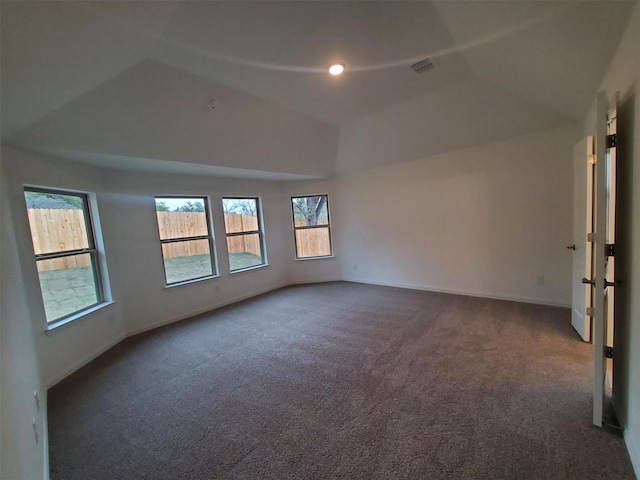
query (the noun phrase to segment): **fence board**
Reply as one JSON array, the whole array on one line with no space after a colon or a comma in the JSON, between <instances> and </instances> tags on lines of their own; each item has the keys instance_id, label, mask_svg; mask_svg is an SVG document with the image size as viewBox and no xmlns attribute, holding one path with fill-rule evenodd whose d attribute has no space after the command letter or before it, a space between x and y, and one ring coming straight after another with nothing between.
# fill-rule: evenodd
<instances>
[{"instance_id":1,"label":"fence board","mask_svg":"<svg viewBox=\"0 0 640 480\"><path fill-rule=\"evenodd\" d=\"M327 256L331 255L331 249L328 228L315 228L311 229L301 229L295 231L296 241L296 249L298 258L303 258L319 256Z\"/></svg>"},{"instance_id":2,"label":"fence board","mask_svg":"<svg viewBox=\"0 0 640 480\"><path fill-rule=\"evenodd\" d=\"M160 239L180 238L200 236L204 236L208 235L208 229L205 212L156 212L158 220Z\"/></svg>"},{"instance_id":3,"label":"fence board","mask_svg":"<svg viewBox=\"0 0 640 480\"><path fill-rule=\"evenodd\" d=\"M79 209L27 209L28 217L32 233L34 250L35 254L51 253L88 247L84 212ZM45 271L90 266L90 258L87 254L81 256L74 256L38 262L38 271Z\"/></svg>"}]
</instances>

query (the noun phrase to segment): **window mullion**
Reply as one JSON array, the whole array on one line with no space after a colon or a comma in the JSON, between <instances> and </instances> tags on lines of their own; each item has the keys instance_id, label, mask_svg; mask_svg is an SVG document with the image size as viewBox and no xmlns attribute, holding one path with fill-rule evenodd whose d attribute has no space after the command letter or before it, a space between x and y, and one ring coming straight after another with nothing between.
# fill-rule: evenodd
<instances>
[{"instance_id":1,"label":"window mullion","mask_svg":"<svg viewBox=\"0 0 640 480\"><path fill-rule=\"evenodd\" d=\"M329 225L327 224L322 224L324 225L305 226L294 226L294 229L299 230L313 229L322 228L329 228Z\"/></svg>"},{"instance_id":2,"label":"window mullion","mask_svg":"<svg viewBox=\"0 0 640 480\"><path fill-rule=\"evenodd\" d=\"M160 239L161 243L166 243L164 244L182 242L200 240L205 240L212 239L212 237L208 235L204 235L202 236L188 237L184 237L165 239Z\"/></svg>"},{"instance_id":3,"label":"window mullion","mask_svg":"<svg viewBox=\"0 0 640 480\"><path fill-rule=\"evenodd\" d=\"M70 251L55 252L43 254L35 254L36 260L44 260L51 259L60 258L90 253L95 253L97 250L94 248L85 248L87 249L69 250Z\"/></svg>"},{"instance_id":4,"label":"window mullion","mask_svg":"<svg viewBox=\"0 0 640 480\"><path fill-rule=\"evenodd\" d=\"M259 230L252 230L252 231L232 232L230 232L226 234L228 237L235 236L248 235L255 234L262 235L262 232Z\"/></svg>"}]
</instances>

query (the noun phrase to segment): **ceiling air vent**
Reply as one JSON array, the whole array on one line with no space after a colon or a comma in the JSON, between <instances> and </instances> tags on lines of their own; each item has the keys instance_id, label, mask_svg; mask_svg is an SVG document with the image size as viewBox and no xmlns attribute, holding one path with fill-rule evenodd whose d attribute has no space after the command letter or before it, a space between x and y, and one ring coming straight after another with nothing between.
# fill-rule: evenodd
<instances>
[{"instance_id":1,"label":"ceiling air vent","mask_svg":"<svg viewBox=\"0 0 640 480\"><path fill-rule=\"evenodd\" d=\"M420 74L430 70L435 66L431 58L428 57L411 65L411 68L413 68L415 72Z\"/></svg>"}]
</instances>

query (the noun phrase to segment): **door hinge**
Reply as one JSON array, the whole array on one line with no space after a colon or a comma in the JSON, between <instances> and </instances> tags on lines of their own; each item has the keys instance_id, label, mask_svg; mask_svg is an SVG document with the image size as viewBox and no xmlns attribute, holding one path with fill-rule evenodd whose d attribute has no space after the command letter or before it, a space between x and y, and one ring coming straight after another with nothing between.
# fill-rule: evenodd
<instances>
[{"instance_id":1,"label":"door hinge","mask_svg":"<svg viewBox=\"0 0 640 480\"><path fill-rule=\"evenodd\" d=\"M591 307L586 307L585 310L585 315L589 317L593 316L593 308Z\"/></svg>"},{"instance_id":2,"label":"door hinge","mask_svg":"<svg viewBox=\"0 0 640 480\"><path fill-rule=\"evenodd\" d=\"M614 351L613 347L609 346L605 346L604 349L604 354L606 358L613 359L614 357Z\"/></svg>"},{"instance_id":3,"label":"door hinge","mask_svg":"<svg viewBox=\"0 0 640 480\"><path fill-rule=\"evenodd\" d=\"M616 134L606 135L606 148L615 148L616 146L617 140L617 136Z\"/></svg>"},{"instance_id":4,"label":"door hinge","mask_svg":"<svg viewBox=\"0 0 640 480\"><path fill-rule=\"evenodd\" d=\"M614 244L606 244L605 247L605 257L611 257L615 256L615 248Z\"/></svg>"},{"instance_id":5,"label":"door hinge","mask_svg":"<svg viewBox=\"0 0 640 480\"><path fill-rule=\"evenodd\" d=\"M591 243L595 242L595 233L591 232L593 233L587 233L587 239L586 237L587 242Z\"/></svg>"},{"instance_id":6,"label":"door hinge","mask_svg":"<svg viewBox=\"0 0 640 480\"><path fill-rule=\"evenodd\" d=\"M597 162L597 156L594 154L589 154L587 158L589 166L590 165L595 165Z\"/></svg>"}]
</instances>

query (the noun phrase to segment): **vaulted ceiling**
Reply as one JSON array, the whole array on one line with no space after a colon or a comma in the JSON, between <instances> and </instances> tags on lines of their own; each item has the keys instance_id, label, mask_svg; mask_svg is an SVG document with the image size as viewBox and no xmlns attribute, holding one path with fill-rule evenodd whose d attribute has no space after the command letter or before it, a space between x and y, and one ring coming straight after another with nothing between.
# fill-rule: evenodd
<instances>
[{"instance_id":1,"label":"vaulted ceiling","mask_svg":"<svg viewBox=\"0 0 640 480\"><path fill-rule=\"evenodd\" d=\"M318 178L413 158L582 120L621 36L635 2L450 1L420 2L379 1L219 2L42 2L2 1L1 8L2 143L78 161L133 170L181 171L258 178ZM388 140L375 156L363 145L389 122L402 126L403 135ZM409 66L426 57L433 58L436 67L419 75ZM328 76L327 69L332 62L345 62L347 71L339 77ZM211 97L218 101L213 111L206 104Z\"/></svg>"}]
</instances>

